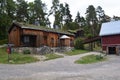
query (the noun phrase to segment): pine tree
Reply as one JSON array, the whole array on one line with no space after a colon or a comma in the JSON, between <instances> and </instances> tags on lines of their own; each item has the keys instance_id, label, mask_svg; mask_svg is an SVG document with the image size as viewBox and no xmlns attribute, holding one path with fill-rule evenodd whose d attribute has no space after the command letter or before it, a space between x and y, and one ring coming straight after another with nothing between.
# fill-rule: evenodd
<instances>
[{"instance_id":1,"label":"pine tree","mask_svg":"<svg viewBox=\"0 0 120 80\"><path fill-rule=\"evenodd\" d=\"M14 1L12 0L0 0L0 20L1 18L0 23L0 40L3 39L7 38L7 32L10 25L11 24L14 13L13 14L14 10ZM8 8L8 6L9 6L9 7Z\"/></svg>"},{"instance_id":2,"label":"pine tree","mask_svg":"<svg viewBox=\"0 0 120 80\"><path fill-rule=\"evenodd\" d=\"M42 26L46 26L46 18L45 17L47 13L45 13L46 7L45 3L41 3L43 2L40 0L35 0L34 3L34 9L35 13L34 17L35 15L35 20L37 20L40 24Z\"/></svg>"},{"instance_id":3,"label":"pine tree","mask_svg":"<svg viewBox=\"0 0 120 80\"><path fill-rule=\"evenodd\" d=\"M12 0L6 0L6 12L9 17L13 20L15 20L15 16L14 16L16 13L16 5L14 1Z\"/></svg>"},{"instance_id":4,"label":"pine tree","mask_svg":"<svg viewBox=\"0 0 120 80\"><path fill-rule=\"evenodd\" d=\"M97 15L99 23L100 25L103 21L104 22L105 13L101 6L98 6L96 10Z\"/></svg>"},{"instance_id":5,"label":"pine tree","mask_svg":"<svg viewBox=\"0 0 120 80\"><path fill-rule=\"evenodd\" d=\"M98 22L95 9L93 5L91 5L87 8L86 13L86 18L87 24L89 28L91 36L96 36L97 34L97 29L96 31L97 26L97 22Z\"/></svg>"},{"instance_id":6,"label":"pine tree","mask_svg":"<svg viewBox=\"0 0 120 80\"><path fill-rule=\"evenodd\" d=\"M27 21L28 17L28 5L26 1L24 0L17 0L17 13L16 17L18 22L27 22L28 20Z\"/></svg>"},{"instance_id":7,"label":"pine tree","mask_svg":"<svg viewBox=\"0 0 120 80\"><path fill-rule=\"evenodd\" d=\"M60 19L61 21L60 16L60 9L59 11L60 5L59 0L52 0L52 6L50 11L49 12L49 17L52 13L53 14L55 19L54 20L54 24L53 25L54 29L58 28L59 30L60 26Z\"/></svg>"},{"instance_id":8,"label":"pine tree","mask_svg":"<svg viewBox=\"0 0 120 80\"><path fill-rule=\"evenodd\" d=\"M31 1L28 5L28 17L29 15L28 23L33 24L35 23L35 16L34 3L32 2Z\"/></svg>"},{"instance_id":9,"label":"pine tree","mask_svg":"<svg viewBox=\"0 0 120 80\"><path fill-rule=\"evenodd\" d=\"M80 13L78 11L77 13L77 17L76 15L75 21L76 23L80 23L81 21Z\"/></svg>"},{"instance_id":10,"label":"pine tree","mask_svg":"<svg viewBox=\"0 0 120 80\"><path fill-rule=\"evenodd\" d=\"M64 18L65 24L69 24L69 22L72 22L72 14L71 16L69 6L66 2L65 5L65 20Z\"/></svg>"},{"instance_id":11,"label":"pine tree","mask_svg":"<svg viewBox=\"0 0 120 80\"><path fill-rule=\"evenodd\" d=\"M64 29L62 30L69 30L70 28L70 26L72 22L72 14L71 16L69 6L66 2L65 5L65 7L64 20L65 23L63 27ZM73 24L74 24L74 23L73 22Z\"/></svg>"},{"instance_id":12,"label":"pine tree","mask_svg":"<svg viewBox=\"0 0 120 80\"><path fill-rule=\"evenodd\" d=\"M61 29L63 27L64 23L65 10L65 8L63 4L61 2L59 11L60 13L60 23Z\"/></svg>"}]
</instances>

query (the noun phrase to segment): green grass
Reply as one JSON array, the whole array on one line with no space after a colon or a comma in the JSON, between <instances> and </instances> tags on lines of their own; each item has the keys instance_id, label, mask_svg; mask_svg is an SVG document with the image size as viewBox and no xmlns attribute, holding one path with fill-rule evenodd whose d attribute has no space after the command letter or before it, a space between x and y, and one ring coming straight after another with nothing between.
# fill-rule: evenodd
<instances>
[{"instance_id":1,"label":"green grass","mask_svg":"<svg viewBox=\"0 0 120 80\"><path fill-rule=\"evenodd\" d=\"M87 50L75 50L77 49L67 52L63 53L68 55L69 55L69 56L81 54L88 52Z\"/></svg>"},{"instance_id":2,"label":"green grass","mask_svg":"<svg viewBox=\"0 0 120 80\"><path fill-rule=\"evenodd\" d=\"M51 53L52 54L48 54L44 55L46 56L46 59L44 60L49 60L58 58L62 58L63 56Z\"/></svg>"},{"instance_id":3,"label":"green grass","mask_svg":"<svg viewBox=\"0 0 120 80\"><path fill-rule=\"evenodd\" d=\"M4 48L0 48L0 65L1 63L6 64L22 64L34 62L38 61L40 60L30 55L21 54L13 52L13 53L9 55L10 57L9 63L8 60L8 54L6 53L6 49Z\"/></svg>"},{"instance_id":4,"label":"green grass","mask_svg":"<svg viewBox=\"0 0 120 80\"><path fill-rule=\"evenodd\" d=\"M80 59L75 61L75 63L80 64L87 64L99 62L104 61L107 59L103 57L102 57L99 55L95 55L91 54L93 55L88 55L83 57Z\"/></svg>"}]
</instances>

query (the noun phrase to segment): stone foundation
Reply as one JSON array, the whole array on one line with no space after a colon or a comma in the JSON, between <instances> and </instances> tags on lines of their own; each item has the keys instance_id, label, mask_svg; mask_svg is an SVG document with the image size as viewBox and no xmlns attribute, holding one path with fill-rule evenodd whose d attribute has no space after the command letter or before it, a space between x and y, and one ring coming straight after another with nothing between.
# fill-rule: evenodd
<instances>
[{"instance_id":1,"label":"stone foundation","mask_svg":"<svg viewBox=\"0 0 120 80\"><path fill-rule=\"evenodd\" d=\"M14 48L12 49L16 52L23 53L24 50L30 50L31 54L40 54L40 55L52 53L56 53L57 52L62 53L73 50L75 48L71 47L53 47L53 48L46 46L44 46L42 47L37 48L33 47L22 47Z\"/></svg>"},{"instance_id":2,"label":"stone foundation","mask_svg":"<svg viewBox=\"0 0 120 80\"><path fill-rule=\"evenodd\" d=\"M31 50L29 51L33 54L36 54L37 51L36 48L30 47L17 47L19 48L14 48L12 49L16 52L23 53L24 50Z\"/></svg>"}]
</instances>

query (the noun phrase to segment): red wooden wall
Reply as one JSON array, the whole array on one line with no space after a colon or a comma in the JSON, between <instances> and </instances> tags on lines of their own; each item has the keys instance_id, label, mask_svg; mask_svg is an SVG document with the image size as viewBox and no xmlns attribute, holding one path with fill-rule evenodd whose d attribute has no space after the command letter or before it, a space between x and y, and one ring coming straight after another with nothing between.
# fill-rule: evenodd
<instances>
[{"instance_id":1,"label":"red wooden wall","mask_svg":"<svg viewBox=\"0 0 120 80\"><path fill-rule=\"evenodd\" d=\"M106 47L109 46L120 45L120 35L113 35L109 36L103 36L102 39L102 46L103 50L106 50Z\"/></svg>"}]
</instances>

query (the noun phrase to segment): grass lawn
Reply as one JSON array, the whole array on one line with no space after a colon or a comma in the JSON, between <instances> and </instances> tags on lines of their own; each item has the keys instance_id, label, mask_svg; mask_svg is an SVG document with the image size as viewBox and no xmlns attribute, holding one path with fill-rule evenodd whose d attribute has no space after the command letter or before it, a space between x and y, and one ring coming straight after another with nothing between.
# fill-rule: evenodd
<instances>
[{"instance_id":1,"label":"grass lawn","mask_svg":"<svg viewBox=\"0 0 120 80\"><path fill-rule=\"evenodd\" d=\"M69 55L69 56L81 54L88 52L90 51L84 50L75 50L77 49L67 52L63 53L68 55Z\"/></svg>"},{"instance_id":2,"label":"grass lawn","mask_svg":"<svg viewBox=\"0 0 120 80\"><path fill-rule=\"evenodd\" d=\"M87 64L99 62L104 61L107 59L103 57L102 57L99 55L95 55L91 54L93 55L88 55L83 57L80 59L75 61L75 63L82 64Z\"/></svg>"},{"instance_id":3,"label":"grass lawn","mask_svg":"<svg viewBox=\"0 0 120 80\"><path fill-rule=\"evenodd\" d=\"M6 53L6 49L4 48L0 48L0 63L7 64L22 64L34 62L38 61L40 60L30 55L21 54L17 53L13 52L15 53L10 54L10 59L8 63L8 54Z\"/></svg>"},{"instance_id":4,"label":"grass lawn","mask_svg":"<svg viewBox=\"0 0 120 80\"><path fill-rule=\"evenodd\" d=\"M44 55L46 56L46 59L44 60L49 60L58 58L62 58L63 56L51 53L52 54L48 54Z\"/></svg>"}]
</instances>

